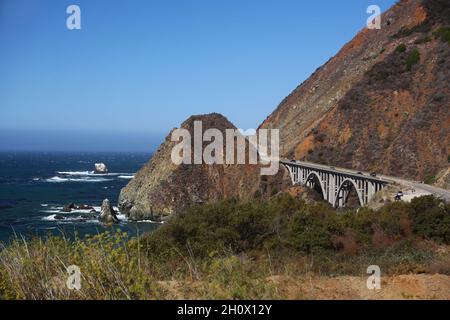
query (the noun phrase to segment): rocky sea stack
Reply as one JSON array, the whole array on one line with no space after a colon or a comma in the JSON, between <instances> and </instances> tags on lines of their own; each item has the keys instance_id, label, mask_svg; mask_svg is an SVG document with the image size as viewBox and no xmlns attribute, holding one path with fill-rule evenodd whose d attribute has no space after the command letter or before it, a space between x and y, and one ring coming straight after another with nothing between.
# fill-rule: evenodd
<instances>
[{"instance_id":1,"label":"rocky sea stack","mask_svg":"<svg viewBox=\"0 0 450 320\"><path fill-rule=\"evenodd\" d=\"M173 147L179 142L171 142L171 132L146 165L138 171L133 180L121 191L119 199L119 210L131 220L163 220L172 214L179 212L192 205L209 203L226 199L237 199L244 200L259 197L266 197L279 191L283 182L284 169L280 170L279 174L275 176L260 176L261 165L252 165L248 164L238 165L215 164L211 165L203 164L183 164L177 165L172 162L171 155ZM223 116L216 113L206 115L192 116L182 124L181 128L188 130L193 138L194 121L202 121L202 128L203 132L210 128L219 129L225 137L225 129L236 129L236 127ZM203 142L204 149L210 142Z\"/></svg>"},{"instance_id":2,"label":"rocky sea stack","mask_svg":"<svg viewBox=\"0 0 450 320\"><path fill-rule=\"evenodd\" d=\"M108 199L105 199L102 204L101 209L101 213L99 217L99 221L103 223L108 224L118 223L120 219L118 219L115 211L111 205Z\"/></svg>"},{"instance_id":3,"label":"rocky sea stack","mask_svg":"<svg viewBox=\"0 0 450 320\"><path fill-rule=\"evenodd\" d=\"M108 173L108 169L106 165L103 163L97 163L96 162L95 167L94 173L97 174L106 174Z\"/></svg>"}]
</instances>

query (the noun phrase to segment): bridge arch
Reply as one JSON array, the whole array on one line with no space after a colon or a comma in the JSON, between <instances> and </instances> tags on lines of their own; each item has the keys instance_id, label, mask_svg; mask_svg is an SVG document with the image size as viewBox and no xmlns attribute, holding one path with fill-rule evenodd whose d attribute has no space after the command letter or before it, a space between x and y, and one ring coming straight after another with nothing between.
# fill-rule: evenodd
<instances>
[{"instance_id":1,"label":"bridge arch","mask_svg":"<svg viewBox=\"0 0 450 320\"><path fill-rule=\"evenodd\" d=\"M364 204L360 190L358 188L356 181L352 179L346 178L340 185L337 192L334 206L336 207L340 207L340 202L339 204L340 199L343 199L342 205L343 207L347 203L348 197L348 196L353 187L358 197L359 205L362 207Z\"/></svg>"},{"instance_id":2,"label":"bridge arch","mask_svg":"<svg viewBox=\"0 0 450 320\"><path fill-rule=\"evenodd\" d=\"M280 167L283 167L286 173L287 172L289 175L290 179L293 186L297 184L297 181L295 180L294 173L295 168L294 168L283 163L280 163L283 165Z\"/></svg>"},{"instance_id":3,"label":"bridge arch","mask_svg":"<svg viewBox=\"0 0 450 320\"><path fill-rule=\"evenodd\" d=\"M322 196L325 200L326 191L321 178L317 173L317 172L314 171L309 173L306 179L306 186L308 182L310 182L318 185L322 194Z\"/></svg>"},{"instance_id":4,"label":"bridge arch","mask_svg":"<svg viewBox=\"0 0 450 320\"><path fill-rule=\"evenodd\" d=\"M339 207L347 205L354 200L358 202L360 206L364 206L375 196L373 195L392 182L376 177L362 175L358 172L347 169L337 169L333 167L329 167L322 165L300 161L281 160L280 163L287 169L291 179L292 185L304 185L308 187L317 189L317 191L322 193L324 200L328 201L332 206ZM356 196L353 197L353 189L355 190Z\"/></svg>"}]
</instances>

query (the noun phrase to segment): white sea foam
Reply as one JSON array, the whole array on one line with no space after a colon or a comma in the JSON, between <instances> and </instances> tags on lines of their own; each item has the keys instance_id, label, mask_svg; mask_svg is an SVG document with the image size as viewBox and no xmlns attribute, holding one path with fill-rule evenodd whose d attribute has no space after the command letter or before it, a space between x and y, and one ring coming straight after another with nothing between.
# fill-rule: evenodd
<instances>
[{"instance_id":1,"label":"white sea foam","mask_svg":"<svg viewBox=\"0 0 450 320\"><path fill-rule=\"evenodd\" d=\"M41 219L45 221L64 223L87 223L100 224L99 220L96 218L87 219L81 216L73 216L75 217L68 216L64 216L64 219L56 219L56 215L57 216L65 213L57 210L45 210L40 212L50 213L53 214L46 216ZM125 223L129 221L125 214L117 213L117 217L120 223ZM162 222L150 220L142 220L138 223L164 224L166 222ZM72 210L69 214L78 213L89 213L89 210ZM100 207L93 207L99 209L96 211L100 211ZM114 209L118 212L117 208L115 206Z\"/></svg>"},{"instance_id":2,"label":"white sea foam","mask_svg":"<svg viewBox=\"0 0 450 320\"><path fill-rule=\"evenodd\" d=\"M59 176L55 176L53 177L45 180L48 182L66 182L70 180L66 178L57 177Z\"/></svg>"},{"instance_id":3,"label":"white sea foam","mask_svg":"<svg viewBox=\"0 0 450 320\"><path fill-rule=\"evenodd\" d=\"M82 178L78 179L70 179L70 181L79 182L104 182L113 181L113 179L99 178Z\"/></svg>"},{"instance_id":4,"label":"white sea foam","mask_svg":"<svg viewBox=\"0 0 450 320\"><path fill-rule=\"evenodd\" d=\"M138 222L149 223L151 223L158 224L162 222L158 222L150 220L142 220Z\"/></svg>"},{"instance_id":5,"label":"white sea foam","mask_svg":"<svg viewBox=\"0 0 450 320\"><path fill-rule=\"evenodd\" d=\"M53 206L46 205L45 209L39 211L46 214L51 214L40 218L44 221L56 222L62 224L77 223L81 223L85 224L87 223L100 224L97 217L101 211L101 206L91 206L93 209L73 209L69 212L65 212L61 211L64 207L59 205L51 205ZM127 217L119 212L118 206L113 206L113 209L116 211L119 222L124 223L128 221ZM92 216L92 218L88 218L81 216L84 214L90 214L94 208L98 214ZM64 219L56 219L56 216L62 216Z\"/></svg>"},{"instance_id":6,"label":"white sea foam","mask_svg":"<svg viewBox=\"0 0 450 320\"><path fill-rule=\"evenodd\" d=\"M117 177L120 179L133 179L134 177L134 175L127 175L129 176L125 175L121 175Z\"/></svg>"},{"instance_id":7,"label":"white sea foam","mask_svg":"<svg viewBox=\"0 0 450 320\"><path fill-rule=\"evenodd\" d=\"M47 221L52 221L52 222L56 221L59 223L72 223L76 222L83 223L100 223L98 219L94 218L95 219L86 219L80 216L72 217L64 217L64 219L56 219L57 214L51 214L53 215L46 216L42 218L42 220Z\"/></svg>"},{"instance_id":8,"label":"white sea foam","mask_svg":"<svg viewBox=\"0 0 450 320\"><path fill-rule=\"evenodd\" d=\"M99 178L93 178L89 177L81 178L62 178L58 176L56 176L45 180L48 182L54 183L71 182L92 182L90 183L99 182L104 182L113 181L113 179Z\"/></svg>"},{"instance_id":9,"label":"white sea foam","mask_svg":"<svg viewBox=\"0 0 450 320\"><path fill-rule=\"evenodd\" d=\"M101 173L96 173L93 171L58 171L57 173L58 175L69 176L76 176L95 177L99 177L112 176L110 177L117 176L130 176L134 174L130 173L105 173L99 174Z\"/></svg>"},{"instance_id":10,"label":"white sea foam","mask_svg":"<svg viewBox=\"0 0 450 320\"><path fill-rule=\"evenodd\" d=\"M63 171L59 172L56 172L61 175L77 176L88 175L94 172L86 171Z\"/></svg>"},{"instance_id":11,"label":"white sea foam","mask_svg":"<svg viewBox=\"0 0 450 320\"><path fill-rule=\"evenodd\" d=\"M102 211L101 210L101 206L91 206L98 212ZM113 208L118 214L119 210L117 206L113 206Z\"/></svg>"},{"instance_id":12,"label":"white sea foam","mask_svg":"<svg viewBox=\"0 0 450 320\"><path fill-rule=\"evenodd\" d=\"M66 212L60 211L65 207L61 206L56 206L52 207L48 208L50 209L41 210L41 212L46 213L58 213L62 214L71 213L83 213L81 214L89 213L93 210L96 210L98 214L99 213L101 212L101 206L90 206L94 209L73 209L69 212ZM113 205L113 209L117 212L119 212L119 211L118 207L114 206Z\"/></svg>"},{"instance_id":13,"label":"white sea foam","mask_svg":"<svg viewBox=\"0 0 450 320\"><path fill-rule=\"evenodd\" d=\"M56 214L52 214L54 215L47 216L42 218L42 220L49 221L53 221L57 220L55 218Z\"/></svg>"},{"instance_id":14,"label":"white sea foam","mask_svg":"<svg viewBox=\"0 0 450 320\"><path fill-rule=\"evenodd\" d=\"M55 209L52 209L50 210L41 210L41 212L46 213L50 213L54 214L65 213L60 211L62 210Z\"/></svg>"},{"instance_id":15,"label":"white sea foam","mask_svg":"<svg viewBox=\"0 0 450 320\"><path fill-rule=\"evenodd\" d=\"M128 176L135 175L132 173L113 173L101 174L91 173L87 175L91 177L100 176L109 176L113 177Z\"/></svg>"}]
</instances>

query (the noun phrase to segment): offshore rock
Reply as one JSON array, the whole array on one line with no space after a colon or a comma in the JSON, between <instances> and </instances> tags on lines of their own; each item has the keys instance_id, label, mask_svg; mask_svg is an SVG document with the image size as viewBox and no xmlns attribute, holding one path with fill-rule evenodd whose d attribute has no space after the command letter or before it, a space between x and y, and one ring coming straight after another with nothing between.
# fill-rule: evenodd
<instances>
[{"instance_id":1,"label":"offshore rock","mask_svg":"<svg viewBox=\"0 0 450 320\"><path fill-rule=\"evenodd\" d=\"M106 224L118 223L119 219L117 218L115 210L113 208L110 203L108 199L105 199L102 204L101 208L101 212L99 217L99 221Z\"/></svg>"},{"instance_id":2,"label":"offshore rock","mask_svg":"<svg viewBox=\"0 0 450 320\"><path fill-rule=\"evenodd\" d=\"M106 174L108 173L108 169L104 163L96 163L95 166L94 173L97 174Z\"/></svg>"}]
</instances>

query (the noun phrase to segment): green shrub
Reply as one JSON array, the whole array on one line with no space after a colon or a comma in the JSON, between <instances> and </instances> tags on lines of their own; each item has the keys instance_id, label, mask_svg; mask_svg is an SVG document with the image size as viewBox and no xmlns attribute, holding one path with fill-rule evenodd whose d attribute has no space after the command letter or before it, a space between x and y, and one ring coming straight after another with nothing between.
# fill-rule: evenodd
<instances>
[{"instance_id":1,"label":"green shrub","mask_svg":"<svg viewBox=\"0 0 450 320\"><path fill-rule=\"evenodd\" d=\"M412 199L410 216L413 222L414 232L423 237L428 239L442 243L450 243L450 206L441 200L430 195Z\"/></svg>"},{"instance_id":2,"label":"green shrub","mask_svg":"<svg viewBox=\"0 0 450 320\"><path fill-rule=\"evenodd\" d=\"M377 211L367 208L337 210L324 202L305 203L286 194L280 194L267 201L255 200L243 203L232 200L190 208L153 232L131 240L123 232L106 232L70 242L61 237L34 238L28 241L17 238L0 250L0 299L161 299L165 298L242 299L268 299L280 297L280 292L267 279L274 275L296 275L314 272L330 275L345 274L360 275L374 261L388 274L424 272L436 261L435 244L421 239L429 239L437 242L450 243L450 206L432 196L416 198L410 203L396 202L383 207ZM67 278L66 265L78 265L82 272L82 291L68 291L64 283Z\"/></svg>"},{"instance_id":3,"label":"green shrub","mask_svg":"<svg viewBox=\"0 0 450 320\"><path fill-rule=\"evenodd\" d=\"M213 251L229 248L234 252L240 252L255 249L262 248L267 241L273 244L272 239L284 230L286 221L303 203L285 194L276 195L272 200L263 202L259 200L243 203L238 203L234 201L225 201L210 205L192 207L182 214L176 217L169 223L147 237L151 238L155 236L165 238L175 246L184 250L188 245L196 256L204 257Z\"/></svg>"},{"instance_id":4,"label":"green shrub","mask_svg":"<svg viewBox=\"0 0 450 320\"><path fill-rule=\"evenodd\" d=\"M424 183L428 184L432 184L435 183L436 179L437 178L433 175L431 175L424 178Z\"/></svg>"},{"instance_id":5,"label":"green shrub","mask_svg":"<svg viewBox=\"0 0 450 320\"><path fill-rule=\"evenodd\" d=\"M407 49L405 44L401 44L397 46L395 50L396 53L402 53L406 51L406 49Z\"/></svg>"},{"instance_id":6,"label":"green shrub","mask_svg":"<svg viewBox=\"0 0 450 320\"><path fill-rule=\"evenodd\" d=\"M407 71L411 71L413 65L418 64L416 63L420 62L420 54L418 50L416 49L414 49L409 55L406 60L405 62Z\"/></svg>"},{"instance_id":7,"label":"green shrub","mask_svg":"<svg viewBox=\"0 0 450 320\"><path fill-rule=\"evenodd\" d=\"M450 44L450 27L441 27L434 32L433 31L433 35L437 38L441 39L441 41L448 42L446 43Z\"/></svg>"},{"instance_id":8,"label":"green shrub","mask_svg":"<svg viewBox=\"0 0 450 320\"><path fill-rule=\"evenodd\" d=\"M296 215L290 228L291 239L293 244L297 249L308 253L330 248L331 246L331 236L326 227L325 221L313 213L306 210L300 212Z\"/></svg>"}]
</instances>

